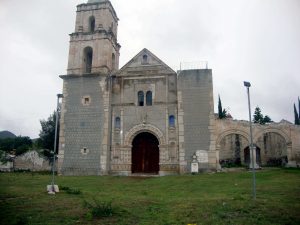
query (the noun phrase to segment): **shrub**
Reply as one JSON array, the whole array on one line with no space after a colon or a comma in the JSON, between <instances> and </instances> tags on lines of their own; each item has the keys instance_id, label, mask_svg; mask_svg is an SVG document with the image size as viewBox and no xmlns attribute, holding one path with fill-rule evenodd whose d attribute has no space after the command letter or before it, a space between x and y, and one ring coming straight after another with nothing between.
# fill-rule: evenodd
<instances>
[{"instance_id":1,"label":"shrub","mask_svg":"<svg viewBox=\"0 0 300 225\"><path fill-rule=\"evenodd\" d=\"M82 193L80 189L67 187L63 186L59 187L59 189L63 191L64 191L69 194L78 195Z\"/></svg>"},{"instance_id":2,"label":"shrub","mask_svg":"<svg viewBox=\"0 0 300 225\"><path fill-rule=\"evenodd\" d=\"M240 159L226 159L222 160L219 160L219 162L221 166L221 167L226 168L237 167L241 167L241 163Z\"/></svg>"},{"instance_id":3,"label":"shrub","mask_svg":"<svg viewBox=\"0 0 300 225\"><path fill-rule=\"evenodd\" d=\"M267 162L267 166L285 166L285 165L288 161L288 160L286 156L282 157L278 157L280 158L272 157L274 158L269 158Z\"/></svg>"},{"instance_id":4,"label":"shrub","mask_svg":"<svg viewBox=\"0 0 300 225\"><path fill-rule=\"evenodd\" d=\"M87 217L91 219L94 218L111 217L113 214L112 202L111 201L107 202L100 202L99 200L95 200L94 198L93 202L84 201L84 206L89 209L89 212L87 213Z\"/></svg>"}]
</instances>

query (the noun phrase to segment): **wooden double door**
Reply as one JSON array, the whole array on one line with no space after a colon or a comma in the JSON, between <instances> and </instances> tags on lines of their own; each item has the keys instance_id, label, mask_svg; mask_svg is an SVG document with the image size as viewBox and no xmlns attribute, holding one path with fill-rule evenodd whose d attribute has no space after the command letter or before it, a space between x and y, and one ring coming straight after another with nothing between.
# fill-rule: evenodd
<instances>
[{"instance_id":1,"label":"wooden double door","mask_svg":"<svg viewBox=\"0 0 300 225\"><path fill-rule=\"evenodd\" d=\"M132 145L132 173L148 173L157 174L159 171L159 146L158 148L159 143L156 137L150 133L146 132L145 132L138 134L134 139Z\"/></svg>"}]
</instances>

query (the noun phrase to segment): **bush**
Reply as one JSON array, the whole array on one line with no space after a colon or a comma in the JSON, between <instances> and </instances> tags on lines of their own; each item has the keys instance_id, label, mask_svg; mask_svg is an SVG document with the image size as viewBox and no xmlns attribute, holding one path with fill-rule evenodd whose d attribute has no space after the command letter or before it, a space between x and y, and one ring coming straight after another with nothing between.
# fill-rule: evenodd
<instances>
[{"instance_id":1,"label":"bush","mask_svg":"<svg viewBox=\"0 0 300 225\"><path fill-rule=\"evenodd\" d=\"M269 158L267 162L267 166L271 166L278 167L285 166L288 161L287 156L283 156L285 157L278 157L280 158L272 157L274 158Z\"/></svg>"},{"instance_id":2,"label":"bush","mask_svg":"<svg viewBox=\"0 0 300 225\"><path fill-rule=\"evenodd\" d=\"M29 150L29 146L24 144L20 145L20 146L16 148L16 155L21 155L28 151Z\"/></svg>"},{"instance_id":3,"label":"bush","mask_svg":"<svg viewBox=\"0 0 300 225\"><path fill-rule=\"evenodd\" d=\"M237 167L241 167L241 162L239 158L237 159L229 159L219 160L219 164L220 162L221 167L226 168Z\"/></svg>"},{"instance_id":4,"label":"bush","mask_svg":"<svg viewBox=\"0 0 300 225\"><path fill-rule=\"evenodd\" d=\"M78 195L82 193L80 189L67 187L63 186L59 187L59 189L63 191L64 191L69 194Z\"/></svg>"},{"instance_id":5,"label":"bush","mask_svg":"<svg viewBox=\"0 0 300 225\"><path fill-rule=\"evenodd\" d=\"M107 202L101 202L97 200L93 199L95 200L91 203L86 201L84 202L84 206L89 209L89 212L87 213L87 217L91 219L94 218L111 217L113 214L112 202L111 201Z\"/></svg>"}]
</instances>

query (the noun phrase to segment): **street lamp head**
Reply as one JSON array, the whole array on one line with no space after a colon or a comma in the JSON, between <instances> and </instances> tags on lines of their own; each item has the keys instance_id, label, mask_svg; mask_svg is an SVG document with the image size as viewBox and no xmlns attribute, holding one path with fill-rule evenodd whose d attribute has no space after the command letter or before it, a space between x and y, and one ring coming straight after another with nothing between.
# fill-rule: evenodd
<instances>
[{"instance_id":1,"label":"street lamp head","mask_svg":"<svg viewBox=\"0 0 300 225\"><path fill-rule=\"evenodd\" d=\"M59 98L63 98L63 94L57 94L58 99Z\"/></svg>"},{"instance_id":2,"label":"street lamp head","mask_svg":"<svg viewBox=\"0 0 300 225\"><path fill-rule=\"evenodd\" d=\"M248 87L252 87L251 86L250 82L244 81L244 86L250 88Z\"/></svg>"}]
</instances>

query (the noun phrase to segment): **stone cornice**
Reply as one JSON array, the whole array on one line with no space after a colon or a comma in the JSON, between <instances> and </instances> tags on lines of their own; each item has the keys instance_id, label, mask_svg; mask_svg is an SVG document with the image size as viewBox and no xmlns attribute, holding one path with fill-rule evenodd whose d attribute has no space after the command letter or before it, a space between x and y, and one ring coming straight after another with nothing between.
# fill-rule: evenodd
<instances>
[{"instance_id":1,"label":"stone cornice","mask_svg":"<svg viewBox=\"0 0 300 225\"><path fill-rule=\"evenodd\" d=\"M92 73L88 74L83 74L79 75L75 74L61 75L59 75L60 78L65 79L79 78L86 77L93 77L108 76L105 74L95 73Z\"/></svg>"},{"instance_id":2,"label":"stone cornice","mask_svg":"<svg viewBox=\"0 0 300 225\"><path fill-rule=\"evenodd\" d=\"M91 3L85 3L77 5L77 12L86 11L94 10L109 9L116 22L120 19L118 17L115 10L110 1L103 1L105 2ZM108 4L108 7L105 6Z\"/></svg>"}]
</instances>

